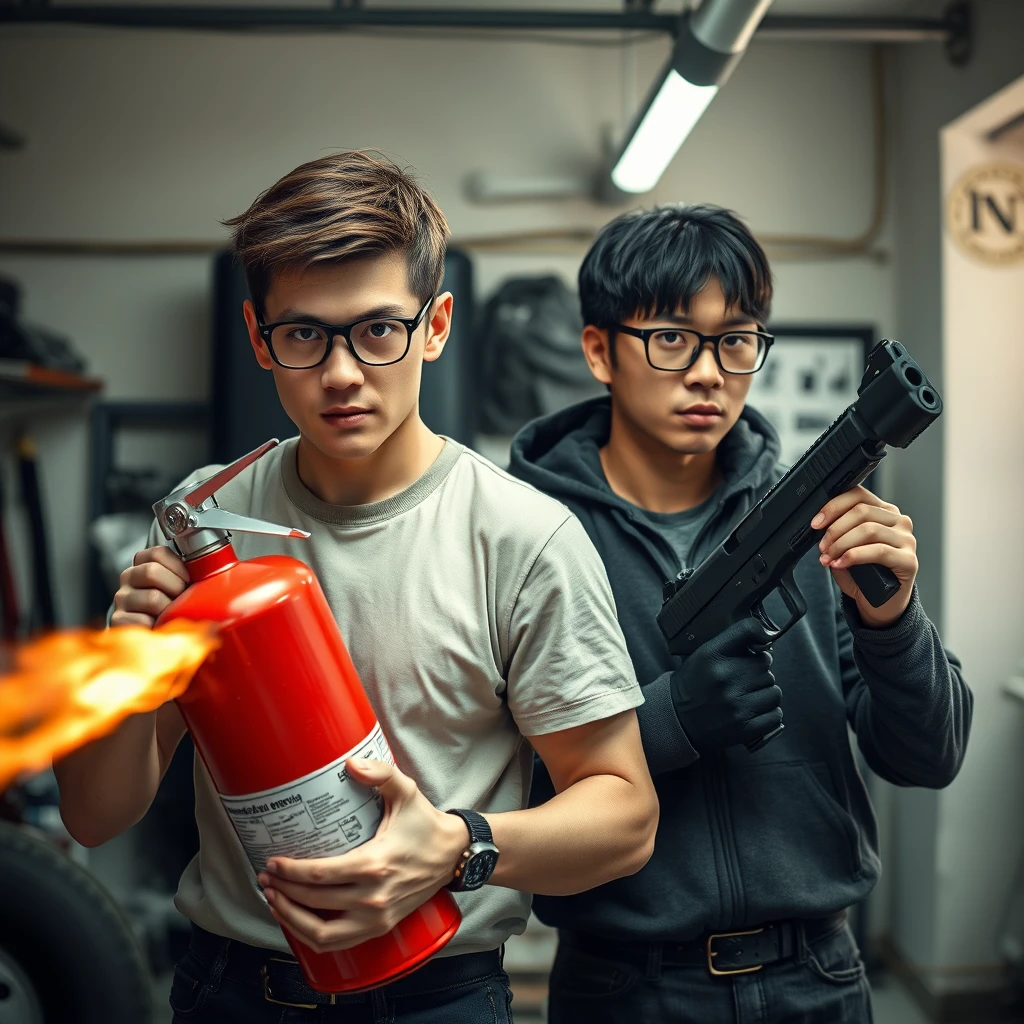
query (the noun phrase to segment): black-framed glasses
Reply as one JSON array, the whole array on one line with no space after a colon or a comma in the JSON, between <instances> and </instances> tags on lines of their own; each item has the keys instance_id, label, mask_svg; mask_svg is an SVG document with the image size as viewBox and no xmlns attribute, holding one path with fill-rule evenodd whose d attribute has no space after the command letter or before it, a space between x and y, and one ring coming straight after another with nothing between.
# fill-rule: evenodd
<instances>
[{"instance_id":1,"label":"black-framed glasses","mask_svg":"<svg viewBox=\"0 0 1024 1024\"><path fill-rule=\"evenodd\" d=\"M258 329L274 361L283 368L305 369L319 366L329 357L336 337L342 337L354 358L365 365L384 366L401 361L409 351L412 335L422 321L434 298L432 294L414 318L379 318L363 319L347 325L331 325L311 320L289 320L265 324L258 322Z\"/></svg>"},{"instance_id":2,"label":"black-framed glasses","mask_svg":"<svg viewBox=\"0 0 1024 1024\"><path fill-rule=\"evenodd\" d=\"M639 328L618 324L613 330L640 338L644 343L648 363L654 369L673 372L686 371L696 363L705 344L712 344L716 363L723 372L734 374L753 374L763 366L774 339L773 335L759 331L731 331L716 335L705 335L689 329L660 327L654 328Z\"/></svg>"}]
</instances>

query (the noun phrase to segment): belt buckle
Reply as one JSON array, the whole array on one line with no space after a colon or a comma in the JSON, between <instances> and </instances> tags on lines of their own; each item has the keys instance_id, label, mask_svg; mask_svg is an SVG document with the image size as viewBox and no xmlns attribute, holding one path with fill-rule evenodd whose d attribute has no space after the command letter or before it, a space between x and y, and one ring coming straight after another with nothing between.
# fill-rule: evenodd
<instances>
[{"instance_id":1,"label":"belt buckle","mask_svg":"<svg viewBox=\"0 0 1024 1024\"><path fill-rule=\"evenodd\" d=\"M751 930L712 934L708 938L706 943L707 965L711 976L721 977L758 972L763 968L764 964L759 964L752 967L720 970L714 966L713 958L718 955L712 948L712 944L716 939L723 938L738 937L759 934L765 931L764 926Z\"/></svg>"},{"instance_id":2,"label":"belt buckle","mask_svg":"<svg viewBox=\"0 0 1024 1024\"><path fill-rule=\"evenodd\" d=\"M264 1000L275 1005L292 1008L309 1009L317 1009L319 1004L298 1003L285 1001L275 998L270 988L268 964L264 963L261 967L260 972L263 983ZM298 966L297 962L278 958L270 958L270 962L274 962ZM329 997L329 1002L325 1005L336 1005L336 995L332 993Z\"/></svg>"}]
</instances>

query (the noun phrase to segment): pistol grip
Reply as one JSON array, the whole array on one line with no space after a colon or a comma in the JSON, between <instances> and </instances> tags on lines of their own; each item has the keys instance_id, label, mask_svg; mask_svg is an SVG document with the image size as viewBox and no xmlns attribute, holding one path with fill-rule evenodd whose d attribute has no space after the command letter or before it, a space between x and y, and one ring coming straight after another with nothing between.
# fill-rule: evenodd
<instances>
[{"instance_id":1,"label":"pistol grip","mask_svg":"<svg viewBox=\"0 0 1024 1024\"><path fill-rule=\"evenodd\" d=\"M896 594L900 587L899 581L894 572L888 567L876 564L850 566L850 573L861 592L871 605L876 608L882 606Z\"/></svg>"}]
</instances>

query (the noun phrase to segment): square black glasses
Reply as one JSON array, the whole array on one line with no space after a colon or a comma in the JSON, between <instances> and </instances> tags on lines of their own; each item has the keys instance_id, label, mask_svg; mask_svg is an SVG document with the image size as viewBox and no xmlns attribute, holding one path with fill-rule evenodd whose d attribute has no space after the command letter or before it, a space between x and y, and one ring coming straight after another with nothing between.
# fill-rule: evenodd
<instances>
[{"instance_id":1,"label":"square black glasses","mask_svg":"<svg viewBox=\"0 0 1024 1024\"><path fill-rule=\"evenodd\" d=\"M316 367L326 361L332 351L336 337L342 337L354 358L365 365L384 366L402 361L409 349L413 333L422 321L435 296L431 295L416 316L410 319L397 317L363 319L347 325L331 325L312 320L289 320L264 324L257 321L258 330L275 362L283 368L304 369Z\"/></svg>"},{"instance_id":2,"label":"square black glasses","mask_svg":"<svg viewBox=\"0 0 1024 1024\"><path fill-rule=\"evenodd\" d=\"M612 330L640 338L644 343L647 360L652 368L663 371L678 372L688 370L696 363L705 344L712 344L716 363L723 372L734 374L753 374L763 366L774 339L773 335L760 331L730 331L715 335L705 335L689 329L660 327L654 328L639 328L618 324Z\"/></svg>"}]
</instances>

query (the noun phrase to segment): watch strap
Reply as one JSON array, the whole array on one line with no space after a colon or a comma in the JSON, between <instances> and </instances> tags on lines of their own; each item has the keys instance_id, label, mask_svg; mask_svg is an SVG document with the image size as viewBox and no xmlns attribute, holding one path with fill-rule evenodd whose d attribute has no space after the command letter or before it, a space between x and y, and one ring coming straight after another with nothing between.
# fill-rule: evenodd
<instances>
[{"instance_id":1,"label":"watch strap","mask_svg":"<svg viewBox=\"0 0 1024 1024\"><path fill-rule=\"evenodd\" d=\"M473 810L465 809L451 809L446 812L462 818L468 828L470 844L480 842L493 843L492 833L486 818L481 814Z\"/></svg>"}]
</instances>

